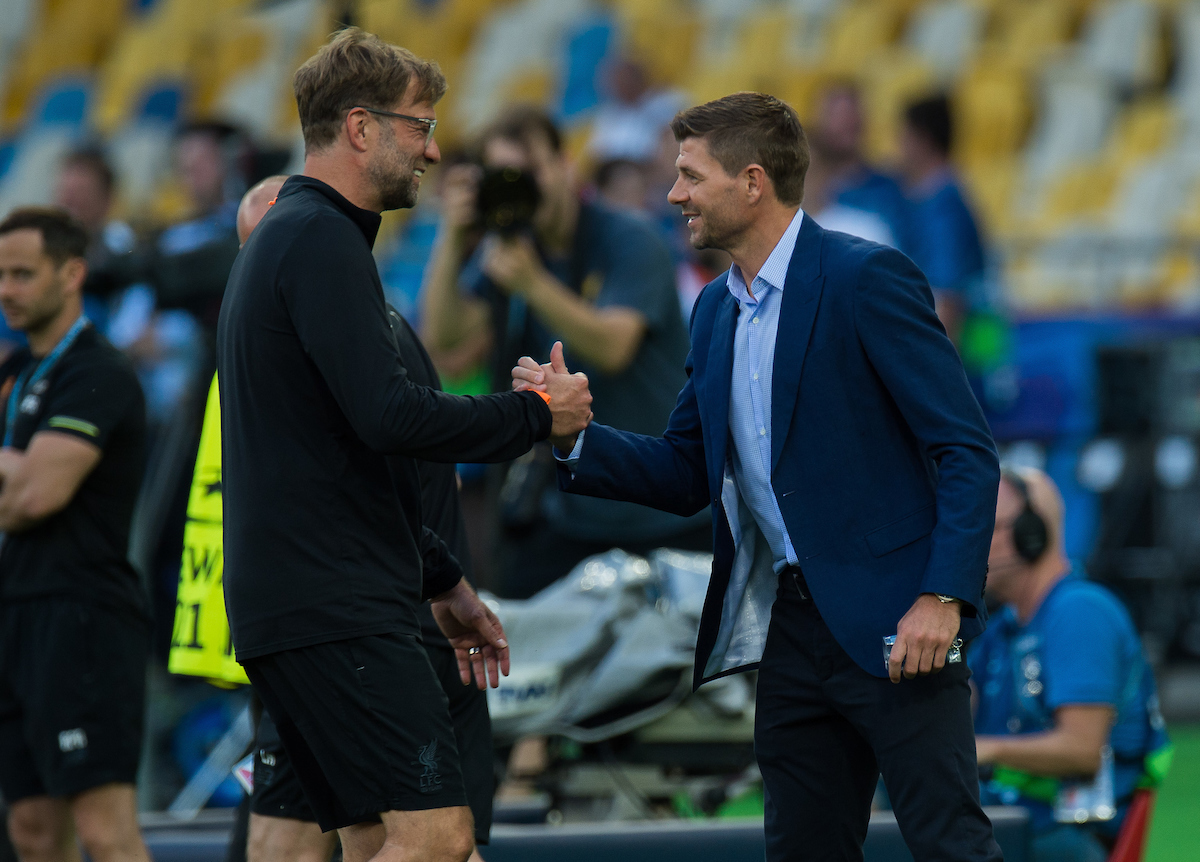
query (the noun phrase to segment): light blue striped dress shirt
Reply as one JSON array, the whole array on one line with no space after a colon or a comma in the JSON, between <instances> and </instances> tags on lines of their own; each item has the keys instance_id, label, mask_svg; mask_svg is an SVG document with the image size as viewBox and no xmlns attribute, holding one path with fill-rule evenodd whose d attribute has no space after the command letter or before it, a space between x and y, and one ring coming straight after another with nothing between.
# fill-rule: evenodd
<instances>
[{"instance_id":1,"label":"light blue striped dress shirt","mask_svg":"<svg viewBox=\"0 0 1200 862\"><path fill-rule=\"evenodd\" d=\"M771 484L771 394L774 356L782 297L788 270L804 214L799 210L748 289L738 265L731 266L726 285L740 308L735 331L729 414L729 429L732 442L729 465L743 501L755 520L771 550L776 572L798 561Z\"/></svg>"}]
</instances>

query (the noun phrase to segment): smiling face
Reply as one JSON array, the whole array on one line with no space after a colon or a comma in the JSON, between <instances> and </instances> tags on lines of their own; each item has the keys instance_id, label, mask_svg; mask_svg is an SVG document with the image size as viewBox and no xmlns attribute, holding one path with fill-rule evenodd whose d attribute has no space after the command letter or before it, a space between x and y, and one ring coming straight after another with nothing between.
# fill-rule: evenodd
<instances>
[{"instance_id":1,"label":"smiling face","mask_svg":"<svg viewBox=\"0 0 1200 862\"><path fill-rule=\"evenodd\" d=\"M731 177L711 154L704 137L689 137L680 142L676 167L678 174L676 181L668 195L669 202L680 207L688 225L690 243L697 249L714 249L729 250L735 246L751 225L750 209L744 193L744 172Z\"/></svg>"},{"instance_id":2,"label":"smiling face","mask_svg":"<svg viewBox=\"0 0 1200 862\"><path fill-rule=\"evenodd\" d=\"M368 159L367 172L379 195L383 210L411 208L417 204L420 181L428 166L440 162L440 152L435 140L430 139L426 143L426 131L423 125L412 121L375 114L370 114L381 130ZM396 113L415 117L435 119L435 112L430 103L413 103L407 97L401 104L386 109Z\"/></svg>"}]
</instances>

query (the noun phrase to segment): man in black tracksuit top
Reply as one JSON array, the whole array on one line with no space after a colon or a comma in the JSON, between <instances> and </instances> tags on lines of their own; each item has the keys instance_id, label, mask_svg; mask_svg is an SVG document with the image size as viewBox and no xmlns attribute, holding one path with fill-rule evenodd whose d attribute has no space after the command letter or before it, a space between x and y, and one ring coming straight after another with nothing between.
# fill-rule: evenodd
<instances>
[{"instance_id":1,"label":"man in black tracksuit top","mask_svg":"<svg viewBox=\"0 0 1200 862\"><path fill-rule=\"evenodd\" d=\"M415 458L445 462L510 460L541 439L575 433L591 419L585 378L550 374L547 399L525 392L464 399L417 386L408 377L390 328L371 250L383 210L412 205L423 169L441 157L432 139L433 107L446 85L436 66L350 27L298 70L294 84L306 143L305 175L291 178L243 248L231 273L218 326L218 361L222 408L225 595L236 656L274 721L320 826L340 829L345 860L465 860L472 850L470 816L444 696L419 641L418 603L434 597L437 618L458 651L463 676L507 666L507 646L497 620L463 581L423 580L420 555L421 485Z\"/></svg>"}]
</instances>

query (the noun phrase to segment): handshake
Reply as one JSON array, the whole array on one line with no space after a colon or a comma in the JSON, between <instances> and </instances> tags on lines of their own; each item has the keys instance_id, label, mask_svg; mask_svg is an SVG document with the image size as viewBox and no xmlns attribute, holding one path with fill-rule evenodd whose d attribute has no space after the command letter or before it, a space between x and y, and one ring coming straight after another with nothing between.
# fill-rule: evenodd
<instances>
[{"instance_id":1,"label":"handshake","mask_svg":"<svg viewBox=\"0 0 1200 862\"><path fill-rule=\"evenodd\" d=\"M528 356L522 357L512 371L512 386L515 391L534 390L550 395L549 406L553 418L550 441L560 451L568 453L574 448L578 434L588 425L593 417L590 407L592 399L588 386L588 377L582 372L570 373L565 363L562 342L555 342L551 350L549 363L542 365Z\"/></svg>"}]
</instances>

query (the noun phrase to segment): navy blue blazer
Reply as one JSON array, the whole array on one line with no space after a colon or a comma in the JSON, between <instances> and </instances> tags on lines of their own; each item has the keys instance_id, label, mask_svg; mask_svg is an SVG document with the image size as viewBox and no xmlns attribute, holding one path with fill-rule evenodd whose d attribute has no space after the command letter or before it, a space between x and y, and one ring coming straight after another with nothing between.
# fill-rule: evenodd
<instances>
[{"instance_id":1,"label":"navy blue blazer","mask_svg":"<svg viewBox=\"0 0 1200 862\"><path fill-rule=\"evenodd\" d=\"M986 627L983 590L1000 476L994 443L956 352L935 314L931 290L921 271L899 251L821 227L805 214L783 290L772 381L772 487L813 598L837 641L864 670L880 678L887 675L881 643L922 592L949 594L965 601L960 637L973 638ZM693 312L686 382L662 438L637 435L592 423L572 473L560 465L560 485L569 492L626 500L689 516L712 503L714 534L713 571L698 636L694 684L755 667L761 658L777 583L769 549L738 493L729 464L729 413L734 333L738 309L723 275L706 286Z\"/></svg>"}]
</instances>

